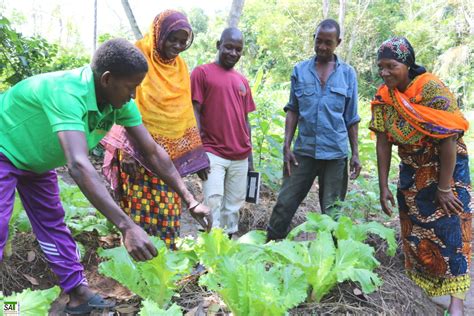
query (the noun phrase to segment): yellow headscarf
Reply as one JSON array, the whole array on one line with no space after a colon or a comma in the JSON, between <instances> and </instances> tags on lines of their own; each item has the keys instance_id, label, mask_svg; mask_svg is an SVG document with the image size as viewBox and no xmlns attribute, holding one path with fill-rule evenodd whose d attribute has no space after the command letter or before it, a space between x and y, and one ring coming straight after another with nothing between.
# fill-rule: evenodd
<instances>
[{"instance_id":1,"label":"yellow headscarf","mask_svg":"<svg viewBox=\"0 0 474 316\"><path fill-rule=\"evenodd\" d=\"M192 30L185 16L177 11L168 10L159 14L151 25L148 33L135 44L144 54L148 62L149 70L141 85L137 88L135 100L143 117L143 123L153 137L170 155L171 159L175 159L196 148L202 146L194 114L191 97L190 77L186 63L180 56L170 60L165 60L161 51L163 44L170 33L177 30L185 30L189 35L188 48L192 39Z\"/></svg>"}]
</instances>

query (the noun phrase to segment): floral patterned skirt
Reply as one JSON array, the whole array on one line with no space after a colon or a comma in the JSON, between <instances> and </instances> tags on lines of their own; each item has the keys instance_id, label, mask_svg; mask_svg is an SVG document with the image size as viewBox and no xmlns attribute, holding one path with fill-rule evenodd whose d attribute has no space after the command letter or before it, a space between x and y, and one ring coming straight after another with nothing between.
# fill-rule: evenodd
<instances>
[{"instance_id":1,"label":"floral patterned skirt","mask_svg":"<svg viewBox=\"0 0 474 316\"><path fill-rule=\"evenodd\" d=\"M463 203L463 211L461 215L452 215L448 217L435 201L435 195L437 190L439 171L439 146L421 146L399 145L399 155L401 159L397 198L399 207L401 227L401 234L405 258L405 265L409 277L431 296L452 295L458 296L468 290L470 286L469 266L471 261L472 213L470 206L470 177L466 147L462 141L458 141L456 166L451 184L454 193Z\"/></svg>"}]
</instances>

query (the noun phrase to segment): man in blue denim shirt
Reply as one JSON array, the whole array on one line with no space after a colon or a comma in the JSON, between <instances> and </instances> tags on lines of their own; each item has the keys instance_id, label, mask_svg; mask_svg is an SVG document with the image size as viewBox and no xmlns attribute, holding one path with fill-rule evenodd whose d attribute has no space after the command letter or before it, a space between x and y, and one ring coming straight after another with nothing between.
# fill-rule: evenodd
<instances>
[{"instance_id":1,"label":"man in blue denim shirt","mask_svg":"<svg viewBox=\"0 0 474 316\"><path fill-rule=\"evenodd\" d=\"M351 179L355 179L360 174L361 166L358 156L358 124L360 120L357 111L357 80L355 71L351 66L338 59L334 52L340 41L340 28L337 22L328 18L319 24L314 35L316 56L297 64L294 68L291 78L291 88L289 101L285 108L286 114L284 153L284 180L267 229L267 239L280 239L286 237L292 219L297 209L309 191L316 177L318 177L320 205L322 212L337 218L337 213L334 207L335 200L344 200L347 189L348 179L347 161L348 153L348 143L350 143L352 155L350 161ZM294 152L290 151L297 124L299 131L294 146Z\"/></svg>"}]
</instances>

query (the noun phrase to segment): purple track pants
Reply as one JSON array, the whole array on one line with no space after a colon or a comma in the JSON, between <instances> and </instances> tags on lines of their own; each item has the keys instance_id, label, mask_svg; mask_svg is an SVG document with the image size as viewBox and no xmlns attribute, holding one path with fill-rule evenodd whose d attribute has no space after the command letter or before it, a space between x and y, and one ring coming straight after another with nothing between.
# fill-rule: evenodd
<instances>
[{"instance_id":1,"label":"purple track pants","mask_svg":"<svg viewBox=\"0 0 474 316\"><path fill-rule=\"evenodd\" d=\"M58 276L61 287L68 293L80 284L87 284L79 257L78 249L72 236L64 221L64 210L60 201L57 175L54 170L39 174L18 169L0 152L0 262L3 258L3 250L6 244L8 236L8 224L12 214L16 188L18 192L40 246L54 273Z\"/></svg>"}]
</instances>

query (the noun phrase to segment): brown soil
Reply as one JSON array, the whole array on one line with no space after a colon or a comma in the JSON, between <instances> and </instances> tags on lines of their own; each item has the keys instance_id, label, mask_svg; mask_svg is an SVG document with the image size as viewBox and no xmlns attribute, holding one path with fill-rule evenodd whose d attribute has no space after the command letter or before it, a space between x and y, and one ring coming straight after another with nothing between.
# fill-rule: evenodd
<instances>
[{"instance_id":1,"label":"brown soil","mask_svg":"<svg viewBox=\"0 0 474 316\"><path fill-rule=\"evenodd\" d=\"M373 238L372 242L377 250L377 258L382 263L377 271L385 283L378 291L369 295L356 295L358 288L356 284L347 282L338 286L320 304L304 304L290 311L290 315L312 315L316 314L357 315L442 315L442 308L433 303L422 291L407 278L403 271L403 254L399 250L393 259L384 254L385 244ZM49 268L32 233L28 234L17 234L13 243L14 255L0 264L0 282L4 295L27 288L38 289L48 288L56 284L56 278ZM120 315L134 315L138 311L140 299L116 282L98 274L97 269L99 262L96 252L97 247L112 247L118 245L120 241L117 236L102 238L90 233L83 233L77 239L86 247L87 252L83 258L86 275L92 288L104 296L116 300ZM176 301L182 308L184 313L191 315L206 315L207 307L220 305L224 311L224 305L216 295L205 290L197 284L197 277L186 279ZM240 235L251 229L264 229L276 199L276 194L263 186L260 204L245 204L241 211ZM293 222L293 226L303 222L308 211L318 211L317 188L314 187L296 214ZM197 230L194 221L188 213L184 210L181 223L181 236L196 236ZM201 201L202 197L200 180L195 176L186 178L187 186ZM62 311L67 301L66 295L62 294L51 308L50 315L63 315ZM63 169L58 172L67 183L74 183L65 170ZM398 227L398 219L393 219L389 224L394 227ZM466 315L474 315L473 310L468 309ZM100 164L96 162L96 167L100 170Z\"/></svg>"}]
</instances>

